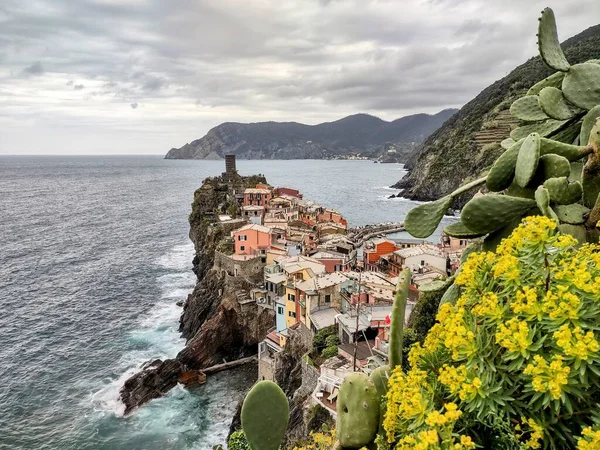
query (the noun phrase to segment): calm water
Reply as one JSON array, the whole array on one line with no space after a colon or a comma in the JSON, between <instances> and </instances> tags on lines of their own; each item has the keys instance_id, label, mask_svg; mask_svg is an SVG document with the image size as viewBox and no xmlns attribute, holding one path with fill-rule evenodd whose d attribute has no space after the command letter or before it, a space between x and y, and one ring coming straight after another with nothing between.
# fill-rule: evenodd
<instances>
[{"instance_id":1,"label":"calm water","mask_svg":"<svg viewBox=\"0 0 600 450\"><path fill-rule=\"evenodd\" d=\"M237 373L222 374L192 393L176 387L167 397L154 401L131 416L123 419L117 393L124 380L147 359L173 357L184 345L177 332L180 309L174 304L188 295L195 281L190 267L194 249L188 239L188 216L193 193L205 177L223 172L223 161L175 161L152 157L0 157L0 418L0 449L207 449L224 440L235 405L248 381ZM376 222L401 220L413 203L400 199L386 199L394 191L386 188L403 175L401 166L358 161L237 161L241 174L264 173L271 184L298 188L309 198L341 211L353 226Z\"/></svg>"}]
</instances>

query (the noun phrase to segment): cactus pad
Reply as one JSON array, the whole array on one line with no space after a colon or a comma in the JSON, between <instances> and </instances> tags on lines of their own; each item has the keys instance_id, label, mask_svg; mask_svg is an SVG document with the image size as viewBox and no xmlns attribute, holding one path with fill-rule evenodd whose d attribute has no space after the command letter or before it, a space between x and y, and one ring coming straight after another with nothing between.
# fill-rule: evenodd
<instances>
[{"instance_id":1,"label":"cactus pad","mask_svg":"<svg viewBox=\"0 0 600 450\"><path fill-rule=\"evenodd\" d=\"M542 122L525 125L515 129L511 131L510 136L512 138L515 140L526 138L530 134L535 132L541 135L539 136L545 137L550 135L561 129L567 122L553 119L549 119Z\"/></svg>"},{"instance_id":2,"label":"cactus pad","mask_svg":"<svg viewBox=\"0 0 600 450\"><path fill-rule=\"evenodd\" d=\"M483 234L474 232L465 227L463 223L459 221L449 225L444 228L443 232L448 235L453 237L460 238L469 239L479 237Z\"/></svg>"},{"instance_id":3,"label":"cactus pad","mask_svg":"<svg viewBox=\"0 0 600 450\"><path fill-rule=\"evenodd\" d=\"M436 201L420 205L412 209L407 215L404 222L405 229L413 236L419 238L424 238L430 236L436 229L444 215L451 206L453 202L453 197L447 196Z\"/></svg>"},{"instance_id":4,"label":"cactus pad","mask_svg":"<svg viewBox=\"0 0 600 450\"><path fill-rule=\"evenodd\" d=\"M524 188L520 186L514 181L504 192L505 195L516 197L531 199L535 199L535 187L528 187L530 186ZM534 185L533 181L530 185Z\"/></svg>"},{"instance_id":5,"label":"cactus pad","mask_svg":"<svg viewBox=\"0 0 600 450\"><path fill-rule=\"evenodd\" d=\"M570 183L566 177L561 177L559 178L551 178L545 181L543 185L549 192L551 202L564 205L575 203L581 200L583 191L581 182L574 182Z\"/></svg>"},{"instance_id":6,"label":"cactus pad","mask_svg":"<svg viewBox=\"0 0 600 450\"><path fill-rule=\"evenodd\" d=\"M553 208L559 220L564 223L576 225L585 223L585 216L591 211L584 206L577 203L568 205L557 205Z\"/></svg>"},{"instance_id":7,"label":"cactus pad","mask_svg":"<svg viewBox=\"0 0 600 450\"><path fill-rule=\"evenodd\" d=\"M467 228L477 232L488 233L498 230L515 219L522 217L525 213L536 206L536 202L534 200L508 196L497 194L489 194L483 196L472 198L465 206L462 211L461 220Z\"/></svg>"},{"instance_id":8,"label":"cactus pad","mask_svg":"<svg viewBox=\"0 0 600 450\"><path fill-rule=\"evenodd\" d=\"M577 64L571 67L565 76L562 85L563 94L570 102L579 107L588 110L600 104L600 64L584 63L582 64Z\"/></svg>"},{"instance_id":9,"label":"cactus pad","mask_svg":"<svg viewBox=\"0 0 600 450\"><path fill-rule=\"evenodd\" d=\"M439 306L440 306L446 303L450 303L450 304L454 305L458 299L460 295L460 288L457 284L453 283L446 291L440 300Z\"/></svg>"},{"instance_id":10,"label":"cactus pad","mask_svg":"<svg viewBox=\"0 0 600 450\"><path fill-rule=\"evenodd\" d=\"M591 130L594 126L599 116L600 118L600 105L596 105L591 109L588 112L584 117L581 127L580 136L580 144L585 145L588 143L590 135Z\"/></svg>"},{"instance_id":11,"label":"cactus pad","mask_svg":"<svg viewBox=\"0 0 600 450\"><path fill-rule=\"evenodd\" d=\"M510 108L510 112L516 119L527 121L539 121L548 119L548 115L541 109L537 96L532 95L522 97L513 102Z\"/></svg>"},{"instance_id":12,"label":"cactus pad","mask_svg":"<svg viewBox=\"0 0 600 450\"><path fill-rule=\"evenodd\" d=\"M521 146L524 140L520 140L503 153L494 163L487 176L486 183L487 188L491 191L500 191L507 188L513 181L518 154Z\"/></svg>"},{"instance_id":13,"label":"cactus pad","mask_svg":"<svg viewBox=\"0 0 600 450\"><path fill-rule=\"evenodd\" d=\"M553 11L549 8L545 8L539 20L538 33L538 47L540 55L546 64L552 68L563 72L569 70L570 66L560 46L558 38L556 23Z\"/></svg>"},{"instance_id":14,"label":"cactus pad","mask_svg":"<svg viewBox=\"0 0 600 450\"><path fill-rule=\"evenodd\" d=\"M564 72L559 71L535 84L529 89L526 95L539 95L542 89L546 87L553 87L560 88L562 85L562 81L564 77Z\"/></svg>"},{"instance_id":15,"label":"cactus pad","mask_svg":"<svg viewBox=\"0 0 600 450\"><path fill-rule=\"evenodd\" d=\"M570 104L565 98L561 90L554 87L545 87L540 93L538 99L541 110L548 116L554 119L561 120L565 120L570 119L582 111L580 109Z\"/></svg>"},{"instance_id":16,"label":"cactus pad","mask_svg":"<svg viewBox=\"0 0 600 450\"><path fill-rule=\"evenodd\" d=\"M554 154L547 154L540 157L538 167L531 183L531 185L536 186L543 183L546 179L560 177L569 177L571 172L571 165L566 157Z\"/></svg>"},{"instance_id":17,"label":"cactus pad","mask_svg":"<svg viewBox=\"0 0 600 450\"><path fill-rule=\"evenodd\" d=\"M540 154L540 146L541 142L539 134L535 133L532 133L525 139L520 148L517 159L515 171L515 180L518 185L525 188L529 183L534 175L538 165Z\"/></svg>"},{"instance_id":18,"label":"cactus pad","mask_svg":"<svg viewBox=\"0 0 600 450\"><path fill-rule=\"evenodd\" d=\"M550 196L548 190L543 186L539 186L535 192L535 199L538 207L544 216L548 217L558 222L558 218L556 214L550 206Z\"/></svg>"},{"instance_id":19,"label":"cactus pad","mask_svg":"<svg viewBox=\"0 0 600 450\"><path fill-rule=\"evenodd\" d=\"M405 317L405 313L411 276L410 270L405 268L400 274L396 289L396 293L392 309L392 313L389 343L389 363L391 370L402 363L403 341L403 334Z\"/></svg>"},{"instance_id":20,"label":"cactus pad","mask_svg":"<svg viewBox=\"0 0 600 450\"><path fill-rule=\"evenodd\" d=\"M566 224L559 224L558 229L561 233L570 235L576 238L580 245L586 242L586 232L585 228L581 225L574 225L564 223Z\"/></svg>"},{"instance_id":21,"label":"cactus pad","mask_svg":"<svg viewBox=\"0 0 600 450\"><path fill-rule=\"evenodd\" d=\"M507 149L509 148L516 143L511 137L504 139L500 144L502 148Z\"/></svg>"},{"instance_id":22,"label":"cactus pad","mask_svg":"<svg viewBox=\"0 0 600 450\"><path fill-rule=\"evenodd\" d=\"M375 437L378 431L380 411L380 400L376 387L365 373L355 372L346 376L340 387L337 405L337 433L340 444L345 448L360 448L369 444Z\"/></svg>"},{"instance_id":23,"label":"cactus pad","mask_svg":"<svg viewBox=\"0 0 600 450\"><path fill-rule=\"evenodd\" d=\"M567 144L550 139L544 138L541 139L540 152L541 155L554 154L562 156L570 161L576 161L589 154L590 150L582 146Z\"/></svg>"},{"instance_id":24,"label":"cactus pad","mask_svg":"<svg viewBox=\"0 0 600 450\"><path fill-rule=\"evenodd\" d=\"M283 441L289 419L289 406L287 398L281 389L275 383L266 380L256 383L245 398L242 406L241 415L242 427L252 450L277 450Z\"/></svg>"},{"instance_id":25,"label":"cactus pad","mask_svg":"<svg viewBox=\"0 0 600 450\"><path fill-rule=\"evenodd\" d=\"M371 373L370 378L374 385L377 391L378 396L381 397L386 395L388 390L388 380L391 375L391 371L389 366L385 365L377 368Z\"/></svg>"}]
</instances>

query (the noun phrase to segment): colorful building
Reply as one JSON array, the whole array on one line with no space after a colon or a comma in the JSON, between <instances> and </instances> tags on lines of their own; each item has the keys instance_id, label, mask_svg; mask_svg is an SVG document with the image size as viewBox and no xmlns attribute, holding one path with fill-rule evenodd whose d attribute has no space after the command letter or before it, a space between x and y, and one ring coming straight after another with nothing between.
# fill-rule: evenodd
<instances>
[{"instance_id":1,"label":"colorful building","mask_svg":"<svg viewBox=\"0 0 600 450\"><path fill-rule=\"evenodd\" d=\"M278 187L273 191L276 196L282 196L284 195L301 199L303 198L303 196L298 190L290 188L282 187Z\"/></svg>"},{"instance_id":2,"label":"colorful building","mask_svg":"<svg viewBox=\"0 0 600 450\"><path fill-rule=\"evenodd\" d=\"M269 189L259 188L249 188L244 191L244 206L267 206L272 197L272 193Z\"/></svg>"},{"instance_id":3,"label":"colorful building","mask_svg":"<svg viewBox=\"0 0 600 450\"><path fill-rule=\"evenodd\" d=\"M376 238L365 242L363 250L363 260L364 268L368 270L379 270L379 263L382 256L390 254L398 250L398 247L394 241L383 238Z\"/></svg>"},{"instance_id":4,"label":"colorful building","mask_svg":"<svg viewBox=\"0 0 600 450\"><path fill-rule=\"evenodd\" d=\"M332 251L319 251L311 255L311 257L325 265L326 272L330 273L337 272L344 272L352 270L353 266L356 261L356 252L348 254Z\"/></svg>"},{"instance_id":5,"label":"colorful building","mask_svg":"<svg viewBox=\"0 0 600 450\"><path fill-rule=\"evenodd\" d=\"M237 255L248 255L252 256L265 255L267 250L272 247L272 236L271 229L257 224L250 224L233 231L232 235L234 239L235 253Z\"/></svg>"}]
</instances>

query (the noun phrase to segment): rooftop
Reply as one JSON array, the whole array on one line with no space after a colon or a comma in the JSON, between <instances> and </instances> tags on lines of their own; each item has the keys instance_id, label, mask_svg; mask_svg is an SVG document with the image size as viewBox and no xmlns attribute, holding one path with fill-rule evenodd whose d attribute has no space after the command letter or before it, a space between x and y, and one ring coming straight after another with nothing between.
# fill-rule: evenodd
<instances>
[{"instance_id":1,"label":"rooftop","mask_svg":"<svg viewBox=\"0 0 600 450\"><path fill-rule=\"evenodd\" d=\"M265 281L268 281L275 284L285 283L286 279L287 281L287 276L283 273L274 273L272 274L267 274L265 277Z\"/></svg>"},{"instance_id":2,"label":"rooftop","mask_svg":"<svg viewBox=\"0 0 600 450\"><path fill-rule=\"evenodd\" d=\"M340 314L339 311L334 308L329 308L320 310L310 314L310 319L318 331L324 328L332 325L335 323L335 319L338 314Z\"/></svg>"},{"instance_id":3,"label":"rooftop","mask_svg":"<svg viewBox=\"0 0 600 450\"><path fill-rule=\"evenodd\" d=\"M276 258L275 260L286 272L290 273L294 273L300 271L304 269L311 269L315 275L321 273L325 272L325 265L318 261L306 256L297 255L295 256L287 256L289 257L281 256Z\"/></svg>"},{"instance_id":4,"label":"rooftop","mask_svg":"<svg viewBox=\"0 0 600 450\"><path fill-rule=\"evenodd\" d=\"M244 194L250 193L255 194L267 194L271 192L267 189L251 188L247 188L246 190L245 188Z\"/></svg>"},{"instance_id":5,"label":"rooftop","mask_svg":"<svg viewBox=\"0 0 600 450\"><path fill-rule=\"evenodd\" d=\"M433 256L444 257L442 251L437 247L431 244L424 244L409 248L407 248L395 251L394 254L404 258L421 255L427 254Z\"/></svg>"},{"instance_id":6,"label":"rooftop","mask_svg":"<svg viewBox=\"0 0 600 450\"><path fill-rule=\"evenodd\" d=\"M244 231L253 230L265 233L270 233L271 229L267 227L261 225L255 224L248 224L238 229L233 231L232 233L236 233Z\"/></svg>"},{"instance_id":7,"label":"rooftop","mask_svg":"<svg viewBox=\"0 0 600 450\"><path fill-rule=\"evenodd\" d=\"M364 360L374 355L373 354L372 348L374 345L374 341L361 341L357 343L357 360ZM354 351L354 343L349 343L347 344L341 344L337 347L349 355L353 355Z\"/></svg>"},{"instance_id":8,"label":"rooftop","mask_svg":"<svg viewBox=\"0 0 600 450\"><path fill-rule=\"evenodd\" d=\"M244 211L255 211L264 210L264 206L250 205L246 206L243 206L242 209Z\"/></svg>"}]
</instances>

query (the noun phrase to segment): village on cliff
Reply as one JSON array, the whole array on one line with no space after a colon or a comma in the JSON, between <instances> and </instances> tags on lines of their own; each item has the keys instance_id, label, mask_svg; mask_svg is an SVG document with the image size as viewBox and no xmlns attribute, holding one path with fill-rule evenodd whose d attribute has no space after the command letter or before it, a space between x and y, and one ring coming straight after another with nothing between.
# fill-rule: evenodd
<instances>
[{"instance_id":1,"label":"village on cliff","mask_svg":"<svg viewBox=\"0 0 600 450\"><path fill-rule=\"evenodd\" d=\"M398 275L407 266L412 272L406 315L407 320L427 284L450 276L459 268L461 254L470 241L442 235L439 243L415 239L391 239L384 236L403 230L401 222L350 228L342 214L304 198L300 191L287 187L274 188L262 182L253 187L234 192L236 207L228 209L229 214L217 214L211 219L228 233L215 252L215 268L228 276L258 281L250 292L239 292L238 301L243 309L260 308L274 311L274 323L258 347L258 380L274 380L276 371L281 365L279 360L291 333L298 334L312 352L302 359L306 368L317 381L312 398L334 414L338 389L347 373L359 370L367 372L387 363L390 318ZM235 156L227 155L223 180L230 180L237 176Z\"/></svg>"}]
</instances>

